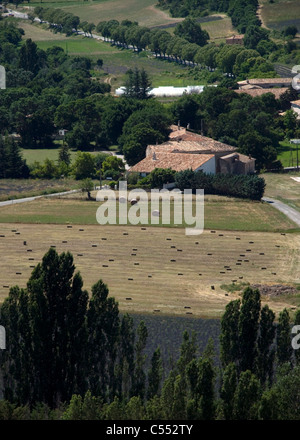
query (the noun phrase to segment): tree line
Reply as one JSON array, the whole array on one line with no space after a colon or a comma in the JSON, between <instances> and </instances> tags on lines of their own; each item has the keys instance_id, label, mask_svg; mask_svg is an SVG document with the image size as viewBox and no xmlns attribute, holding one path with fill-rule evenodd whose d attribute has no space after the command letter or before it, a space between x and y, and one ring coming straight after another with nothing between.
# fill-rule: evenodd
<instances>
[{"instance_id":1,"label":"tree line","mask_svg":"<svg viewBox=\"0 0 300 440\"><path fill-rule=\"evenodd\" d=\"M7 349L0 352L3 398L0 404L0 419L33 418L120 420L233 420L300 419L297 403L299 396L299 352L293 349L291 343L291 325L300 323L300 312L297 312L293 324L287 308L279 313L277 321L273 311L266 305L262 306L259 290L246 287L241 298L228 303L221 319L220 342L220 353L216 352L213 340L209 341L203 352L199 354L195 332L183 332L178 359L165 371L162 365L159 345L152 353L148 370L145 366L148 331L143 320L135 327L129 314L120 315L118 304L109 294L109 288L100 280L92 287L90 295L84 288L80 273L76 272L72 255L68 252L59 254L52 247L33 271L25 288L12 287L0 310L0 323L5 326L7 337Z\"/></svg>"}]
</instances>

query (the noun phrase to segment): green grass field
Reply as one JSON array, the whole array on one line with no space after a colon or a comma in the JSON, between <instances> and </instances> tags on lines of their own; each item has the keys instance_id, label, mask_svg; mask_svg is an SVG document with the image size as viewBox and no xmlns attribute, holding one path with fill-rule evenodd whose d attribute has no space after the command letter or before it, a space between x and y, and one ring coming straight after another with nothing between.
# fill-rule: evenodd
<instances>
[{"instance_id":1,"label":"green grass field","mask_svg":"<svg viewBox=\"0 0 300 440\"><path fill-rule=\"evenodd\" d=\"M280 142L280 148L278 156L278 160L280 160L284 167L292 167L297 166L297 145L291 143L287 141L284 141ZM300 166L300 147L298 144L298 163Z\"/></svg>"},{"instance_id":2,"label":"green grass field","mask_svg":"<svg viewBox=\"0 0 300 440\"><path fill-rule=\"evenodd\" d=\"M268 204L259 202L252 202L217 196L206 196L204 206L204 225L205 229L219 229L226 230L271 232L292 231L296 229L296 225L281 213ZM26 204L5 206L0 208L0 222L16 223L15 222L50 224L86 224L93 225L97 224L96 215L100 202L90 201L86 201L84 195L78 196L71 196L59 197L59 199L44 199L27 203ZM171 203L171 221L169 227L174 227L174 216L173 203ZM178 229L188 226L184 221L178 224ZM130 209L130 205L128 205L128 212ZM96 196L96 192L92 195Z\"/></svg>"}]
</instances>

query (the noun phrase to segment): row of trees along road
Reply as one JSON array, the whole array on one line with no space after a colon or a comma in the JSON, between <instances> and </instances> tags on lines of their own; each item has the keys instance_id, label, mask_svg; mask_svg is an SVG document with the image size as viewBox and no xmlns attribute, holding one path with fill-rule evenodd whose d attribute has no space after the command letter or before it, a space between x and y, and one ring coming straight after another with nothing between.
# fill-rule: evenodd
<instances>
[{"instance_id":1,"label":"row of trees along road","mask_svg":"<svg viewBox=\"0 0 300 440\"><path fill-rule=\"evenodd\" d=\"M72 419L86 418L115 420L122 419L180 420L247 419L281 419L285 417L300 418L297 402L299 398L299 353L291 348L291 319L286 308L279 314L277 324L273 311L266 305L262 306L259 290L248 287L244 290L242 298L229 302L222 317L219 339L220 352L216 351L212 339L200 356L197 350L196 333L184 332L178 358L165 371L162 366L159 346L151 355L150 369L145 369L148 331L143 320L134 328L132 318L127 314L120 316L118 304L109 294L108 287L100 280L91 288L91 296L83 287L83 281L80 274L76 272L72 255L68 253L58 254L52 247L33 271L25 288L12 287L1 307L1 325L5 326L7 337L7 349L0 352L0 361L3 383L4 400L0 402L0 418L48 417L52 409L52 417ZM294 324L300 324L300 314L298 310Z\"/></svg>"}]
</instances>

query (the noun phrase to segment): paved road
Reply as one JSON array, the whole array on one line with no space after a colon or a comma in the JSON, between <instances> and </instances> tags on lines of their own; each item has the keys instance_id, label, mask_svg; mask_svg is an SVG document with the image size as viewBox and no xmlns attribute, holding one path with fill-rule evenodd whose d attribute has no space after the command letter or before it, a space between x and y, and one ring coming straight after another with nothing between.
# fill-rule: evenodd
<instances>
[{"instance_id":1,"label":"paved road","mask_svg":"<svg viewBox=\"0 0 300 440\"><path fill-rule=\"evenodd\" d=\"M281 202L277 200L267 197L263 197L262 200L268 203L272 204L272 206L282 212L289 218L293 221L300 227L300 212Z\"/></svg>"}]
</instances>

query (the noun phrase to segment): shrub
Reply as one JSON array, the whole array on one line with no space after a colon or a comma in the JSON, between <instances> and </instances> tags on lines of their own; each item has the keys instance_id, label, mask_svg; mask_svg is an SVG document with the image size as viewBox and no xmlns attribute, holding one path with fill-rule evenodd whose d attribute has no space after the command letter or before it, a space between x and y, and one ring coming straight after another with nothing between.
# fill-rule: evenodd
<instances>
[{"instance_id":1,"label":"shrub","mask_svg":"<svg viewBox=\"0 0 300 440\"><path fill-rule=\"evenodd\" d=\"M265 180L257 175L243 175L223 174L209 175L202 172L193 172L191 169L175 173L175 182L180 190L189 189L203 189L205 194L212 194L236 197L241 198L247 198L253 200L260 200L263 196L265 188Z\"/></svg>"}]
</instances>

